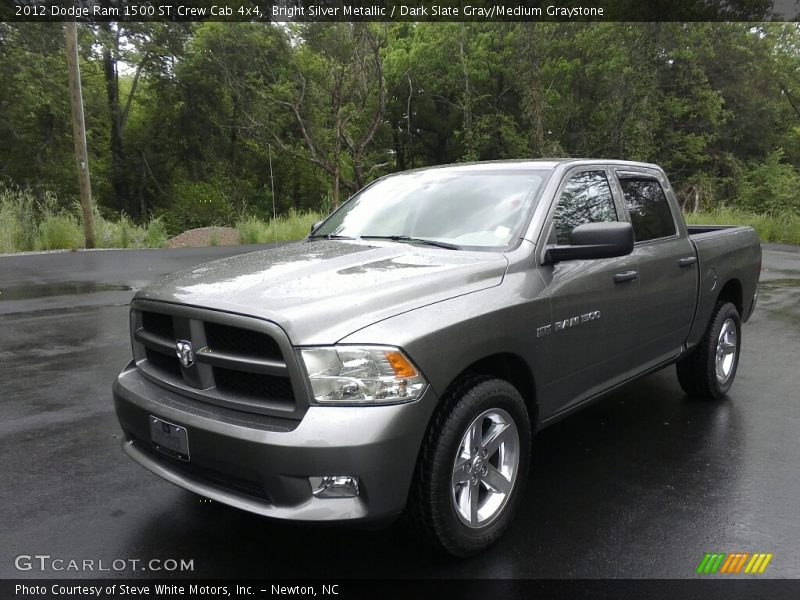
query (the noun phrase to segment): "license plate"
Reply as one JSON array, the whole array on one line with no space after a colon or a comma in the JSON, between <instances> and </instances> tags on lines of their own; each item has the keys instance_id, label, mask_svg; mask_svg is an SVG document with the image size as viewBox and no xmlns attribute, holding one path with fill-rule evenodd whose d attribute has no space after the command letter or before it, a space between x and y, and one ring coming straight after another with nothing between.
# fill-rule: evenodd
<instances>
[{"instance_id":1,"label":"license plate","mask_svg":"<svg viewBox=\"0 0 800 600\"><path fill-rule=\"evenodd\" d=\"M181 460L189 461L189 455L188 434L186 428L167 422L151 415L149 419L151 438L154 447L158 450Z\"/></svg>"}]
</instances>

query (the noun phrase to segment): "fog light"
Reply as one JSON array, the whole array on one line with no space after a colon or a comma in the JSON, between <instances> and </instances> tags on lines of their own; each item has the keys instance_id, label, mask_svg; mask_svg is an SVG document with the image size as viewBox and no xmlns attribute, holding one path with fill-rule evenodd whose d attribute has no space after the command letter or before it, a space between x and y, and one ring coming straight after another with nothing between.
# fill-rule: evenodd
<instances>
[{"instance_id":1,"label":"fog light","mask_svg":"<svg viewBox=\"0 0 800 600\"><path fill-rule=\"evenodd\" d=\"M317 477L309 477L309 481L311 486L313 495L320 498L345 498L356 497L359 493L358 478L354 476L319 476Z\"/></svg>"}]
</instances>

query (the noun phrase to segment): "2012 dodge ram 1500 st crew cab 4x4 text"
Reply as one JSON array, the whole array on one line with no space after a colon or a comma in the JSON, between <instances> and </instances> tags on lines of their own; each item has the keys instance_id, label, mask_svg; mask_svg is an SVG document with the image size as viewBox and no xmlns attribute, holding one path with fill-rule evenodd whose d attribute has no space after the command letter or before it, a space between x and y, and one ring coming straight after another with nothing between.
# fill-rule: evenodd
<instances>
[{"instance_id":1,"label":"2012 dodge ram 1500 st crew cab 4x4 text","mask_svg":"<svg viewBox=\"0 0 800 600\"><path fill-rule=\"evenodd\" d=\"M603 160L528 161L455 165L404 172L379 179L348 200L300 242L216 261L169 276L139 291L130 305L133 357L112 386L117 415L124 431L123 451L140 464L173 483L220 502L278 519L372 523L387 522L404 512L426 540L454 555L474 554L496 540L508 526L524 494L534 432L626 382L675 362L682 389L692 395L719 399L729 390L736 374L742 338L741 325L754 311L761 253L758 237L750 227L687 227L665 173L653 164Z\"/></svg>"}]
</instances>

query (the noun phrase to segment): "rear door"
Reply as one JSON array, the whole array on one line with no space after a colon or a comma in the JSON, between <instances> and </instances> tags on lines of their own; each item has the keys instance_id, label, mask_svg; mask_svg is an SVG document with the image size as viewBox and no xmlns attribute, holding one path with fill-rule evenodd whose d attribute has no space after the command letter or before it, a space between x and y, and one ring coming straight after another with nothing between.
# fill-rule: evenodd
<instances>
[{"instance_id":1,"label":"rear door","mask_svg":"<svg viewBox=\"0 0 800 600\"><path fill-rule=\"evenodd\" d=\"M604 259L563 261L553 265L539 266L550 295L553 321L538 326L536 342L547 362L540 397L545 418L575 405L626 378L632 366L637 343L636 326L629 317L628 307L638 302L639 289L636 258L631 256ZM613 176L602 166L592 167L581 166L568 172L564 178L543 230L545 244L570 244L571 230L583 223L624 220L622 206L612 192L610 183Z\"/></svg>"},{"instance_id":2,"label":"rear door","mask_svg":"<svg viewBox=\"0 0 800 600\"><path fill-rule=\"evenodd\" d=\"M642 369L649 368L678 355L687 338L693 320L697 296L698 266L695 251L689 239L682 219L676 214L677 204L672 195L672 203L667 199L672 193L666 178L660 171L647 169L627 169L614 171L624 200L626 212L634 228L635 242L634 256L638 264L640 294L636 305L631 307L639 323L638 362Z\"/></svg>"}]
</instances>

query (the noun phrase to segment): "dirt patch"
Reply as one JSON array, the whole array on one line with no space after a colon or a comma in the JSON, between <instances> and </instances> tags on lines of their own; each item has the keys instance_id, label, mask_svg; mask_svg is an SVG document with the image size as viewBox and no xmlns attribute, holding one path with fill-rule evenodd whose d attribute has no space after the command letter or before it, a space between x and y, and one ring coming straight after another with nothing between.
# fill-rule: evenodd
<instances>
[{"instance_id":1,"label":"dirt patch","mask_svg":"<svg viewBox=\"0 0 800 600\"><path fill-rule=\"evenodd\" d=\"M240 243L238 231L236 229L228 227L206 227L190 230L182 233L172 238L168 243L168 248L197 247L216 245L236 245Z\"/></svg>"}]
</instances>

